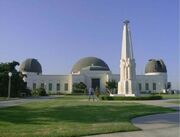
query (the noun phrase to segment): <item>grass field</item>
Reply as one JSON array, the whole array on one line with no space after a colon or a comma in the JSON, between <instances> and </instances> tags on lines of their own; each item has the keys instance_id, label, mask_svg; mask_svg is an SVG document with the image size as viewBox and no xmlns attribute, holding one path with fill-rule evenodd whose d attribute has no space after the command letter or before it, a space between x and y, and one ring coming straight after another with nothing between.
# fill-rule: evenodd
<instances>
[{"instance_id":1,"label":"grass field","mask_svg":"<svg viewBox=\"0 0 180 137\"><path fill-rule=\"evenodd\" d=\"M7 97L0 97L0 101L7 100Z\"/></svg>"},{"instance_id":2,"label":"grass field","mask_svg":"<svg viewBox=\"0 0 180 137\"><path fill-rule=\"evenodd\" d=\"M29 103L24 105L6 108L0 109L0 136L7 137L21 137L25 136L30 137L73 137L85 135L90 135L95 134L116 132L123 131L128 131L139 130L130 122L132 118L139 116L160 113L170 112L174 110L172 110L165 108L145 105L133 103L121 102L105 102L101 101L97 102L88 102L86 97L80 96L66 96L44 102L37 102Z\"/></svg>"},{"instance_id":3,"label":"grass field","mask_svg":"<svg viewBox=\"0 0 180 137\"><path fill-rule=\"evenodd\" d=\"M159 94L165 99L180 99L180 94Z\"/></svg>"}]
</instances>

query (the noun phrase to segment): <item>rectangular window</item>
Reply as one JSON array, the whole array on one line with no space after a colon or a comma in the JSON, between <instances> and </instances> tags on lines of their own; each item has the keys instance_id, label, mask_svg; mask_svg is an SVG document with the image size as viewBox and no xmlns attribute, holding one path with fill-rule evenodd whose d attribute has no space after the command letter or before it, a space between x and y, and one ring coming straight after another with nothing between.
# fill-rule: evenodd
<instances>
[{"instance_id":1,"label":"rectangular window","mask_svg":"<svg viewBox=\"0 0 180 137\"><path fill-rule=\"evenodd\" d=\"M148 90L149 90L149 84L147 83L145 83L145 89Z\"/></svg>"},{"instance_id":2,"label":"rectangular window","mask_svg":"<svg viewBox=\"0 0 180 137\"><path fill-rule=\"evenodd\" d=\"M64 90L67 91L68 91L68 83L65 83L64 86Z\"/></svg>"},{"instance_id":3,"label":"rectangular window","mask_svg":"<svg viewBox=\"0 0 180 137\"><path fill-rule=\"evenodd\" d=\"M57 83L56 88L57 91L60 91L60 83Z\"/></svg>"},{"instance_id":4,"label":"rectangular window","mask_svg":"<svg viewBox=\"0 0 180 137\"><path fill-rule=\"evenodd\" d=\"M140 82L138 85L139 87L139 91L143 90L142 89L142 86Z\"/></svg>"},{"instance_id":5,"label":"rectangular window","mask_svg":"<svg viewBox=\"0 0 180 137\"><path fill-rule=\"evenodd\" d=\"M156 83L153 83L153 90L156 90Z\"/></svg>"},{"instance_id":6,"label":"rectangular window","mask_svg":"<svg viewBox=\"0 0 180 137\"><path fill-rule=\"evenodd\" d=\"M41 83L41 88L44 88L44 83Z\"/></svg>"},{"instance_id":7,"label":"rectangular window","mask_svg":"<svg viewBox=\"0 0 180 137\"><path fill-rule=\"evenodd\" d=\"M49 91L52 91L52 83L49 83Z\"/></svg>"},{"instance_id":8,"label":"rectangular window","mask_svg":"<svg viewBox=\"0 0 180 137\"><path fill-rule=\"evenodd\" d=\"M33 83L33 90L36 90L36 83Z\"/></svg>"}]
</instances>

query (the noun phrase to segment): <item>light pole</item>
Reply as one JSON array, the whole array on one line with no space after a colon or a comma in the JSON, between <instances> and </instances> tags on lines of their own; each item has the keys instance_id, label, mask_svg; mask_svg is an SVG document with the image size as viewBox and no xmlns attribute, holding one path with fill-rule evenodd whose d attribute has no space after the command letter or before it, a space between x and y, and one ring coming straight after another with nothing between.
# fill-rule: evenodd
<instances>
[{"instance_id":1,"label":"light pole","mask_svg":"<svg viewBox=\"0 0 180 137\"><path fill-rule=\"evenodd\" d=\"M8 89L8 100L10 97L11 86L11 82L12 72L9 72L8 74L9 78Z\"/></svg>"}]
</instances>

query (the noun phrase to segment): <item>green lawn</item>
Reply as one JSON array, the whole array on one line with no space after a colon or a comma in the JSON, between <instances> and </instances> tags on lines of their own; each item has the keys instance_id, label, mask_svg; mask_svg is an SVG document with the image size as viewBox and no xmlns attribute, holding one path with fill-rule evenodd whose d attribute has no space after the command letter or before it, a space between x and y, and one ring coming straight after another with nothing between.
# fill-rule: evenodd
<instances>
[{"instance_id":1,"label":"green lawn","mask_svg":"<svg viewBox=\"0 0 180 137\"><path fill-rule=\"evenodd\" d=\"M7 97L0 97L0 101L7 100Z\"/></svg>"},{"instance_id":2,"label":"green lawn","mask_svg":"<svg viewBox=\"0 0 180 137\"><path fill-rule=\"evenodd\" d=\"M180 94L159 94L165 99L180 99Z\"/></svg>"},{"instance_id":3,"label":"green lawn","mask_svg":"<svg viewBox=\"0 0 180 137\"><path fill-rule=\"evenodd\" d=\"M0 136L7 137L21 137L25 136L32 137L71 137L104 133L139 130L139 129L132 125L133 124L129 121L133 118L139 116L157 113L171 112L172 110L165 108L145 105L134 103L120 102L105 102L101 101L97 102L88 102L85 97L75 96L65 96L65 97L49 100L51 101L29 103L24 105L19 106L0 109Z\"/></svg>"},{"instance_id":4,"label":"green lawn","mask_svg":"<svg viewBox=\"0 0 180 137\"><path fill-rule=\"evenodd\" d=\"M14 100L20 99L16 97L17 98L14 97L13 99L12 97L8 99L7 97L0 97L0 101L1 101Z\"/></svg>"}]
</instances>

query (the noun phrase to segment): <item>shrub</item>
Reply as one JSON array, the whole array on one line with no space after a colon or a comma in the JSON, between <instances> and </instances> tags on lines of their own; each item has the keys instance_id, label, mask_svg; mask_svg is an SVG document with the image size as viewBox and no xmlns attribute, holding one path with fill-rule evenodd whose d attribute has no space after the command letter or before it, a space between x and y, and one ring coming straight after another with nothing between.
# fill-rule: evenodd
<instances>
[{"instance_id":1,"label":"shrub","mask_svg":"<svg viewBox=\"0 0 180 137\"><path fill-rule=\"evenodd\" d=\"M31 92L32 96L38 96L38 94L37 90L34 90Z\"/></svg>"},{"instance_id":2,"label":"shrub","mask_svg":"<svg viewBox=\"0 0 180 137\"><path fill-rule=\"evenodd\" d=\"M77 94L75 93L81 94L85 94L87 89L87 86L82 82L78 82L80 83L74 83L73 86L73 93L74 93Z\"/></svg>"},{"instance_id":3,"label":"shrub","mask_svg":"<svg viewBox=\"0 0 180 137\"><path fill-rule=\"evenodd\" d=\"M41 96L47 96L46 91L44 88L39 88L38 90L37 88L38 95Z\"/></svg>"},{"instance_id":4,"label":"shrub","mask_svg":"<svg viewBox=\"0 0 180 137\"><path fill-rule=\"evenodd\" d=\"M114 97L110 96L101 96L101 99L104 100L159 100L163 98L161 96L157 96L153 95L155 96L147 96L133 97L117 96Z\"/></svg>"},{"instance_id":5,"label":"shrub","mask_svg":"<svg viewBox=\"0 0 180 137\"><path fill-rule=\"evenodd\" d=\"M34 96L47 96L46 90L43 88L39 88L35 90L32 92L33 97Z\"/></svg>"}]
</instances>

